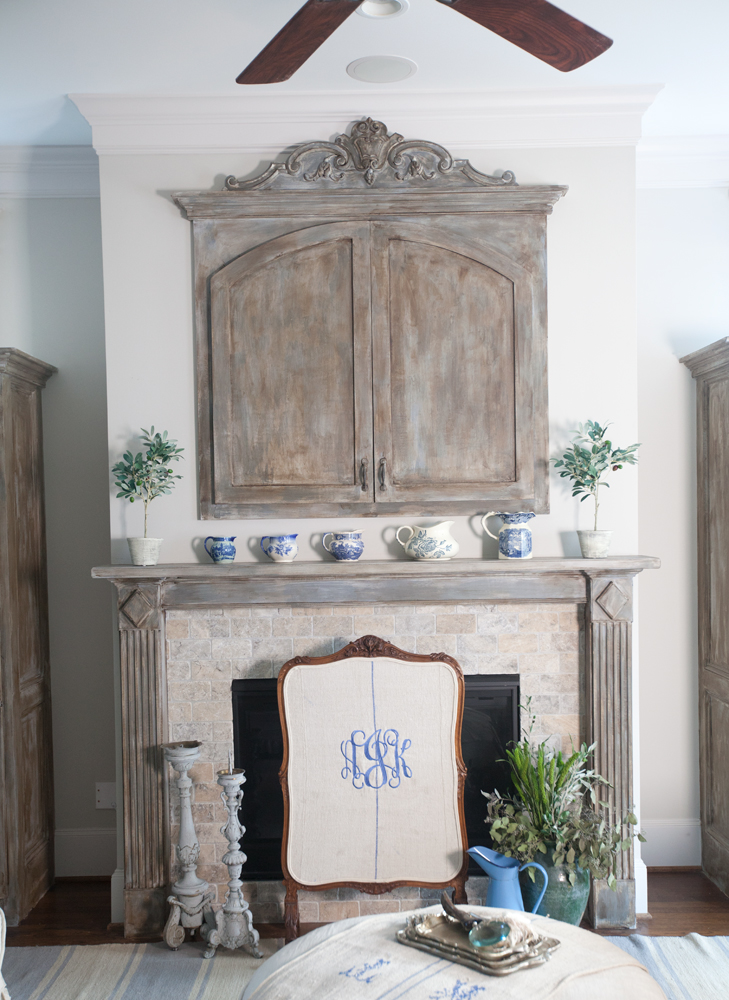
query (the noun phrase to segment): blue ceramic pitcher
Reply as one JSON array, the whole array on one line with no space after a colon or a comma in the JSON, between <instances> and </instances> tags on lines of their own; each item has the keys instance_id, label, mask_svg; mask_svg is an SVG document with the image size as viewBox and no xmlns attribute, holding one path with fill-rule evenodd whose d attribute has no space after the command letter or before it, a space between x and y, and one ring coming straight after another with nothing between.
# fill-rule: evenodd
<instances>
[{"instance_id":1,"label":"blue ceramic pitcher","mask_svg":"<svg viewBox=\"0 0 729 1000\"><path fill-rule=\"evenodd\" d=\"M528 862L520 866L518 860L501 854L491 849L481 846L468 849L469 854L489 876L489 883L485 902L486 906L524 911L521 889L518 880L518 873L528 867L536 867L544 877L544 886L531 912L536 913L547 888L548 876L544 867L534 862Z\"/></svg>"}]
</instances>

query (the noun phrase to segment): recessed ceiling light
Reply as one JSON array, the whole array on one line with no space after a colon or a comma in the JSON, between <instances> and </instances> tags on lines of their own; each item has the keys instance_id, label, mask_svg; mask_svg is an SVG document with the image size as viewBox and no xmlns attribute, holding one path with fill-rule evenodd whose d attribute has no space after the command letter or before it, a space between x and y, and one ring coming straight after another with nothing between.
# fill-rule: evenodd
<instances>
[{"instance_id":1,"label":"recessed ceiling light","mask_svg":"<svg viewBox=\"0 0 729 1000\"><path fill-rule=\"evenodd\" d=\"M346 69L347 73L353 78L363 82L385 84L401 81L415 74L418 68L416 63L404 57L388 56L370 56L358 59L349 64Z\"/></svg>"},{"instance_id":2,"label":"recessed ceiling light","mask_svg":"<svg viewBox=\"0 0 729 1000\"><path fill-rule=\"evenodd\" d=\"M364 0L357 9L357 13L364 17L375 18L385 18L398 16L404 14L409 8L409 0Z\"/></svg>"}]
</instances>

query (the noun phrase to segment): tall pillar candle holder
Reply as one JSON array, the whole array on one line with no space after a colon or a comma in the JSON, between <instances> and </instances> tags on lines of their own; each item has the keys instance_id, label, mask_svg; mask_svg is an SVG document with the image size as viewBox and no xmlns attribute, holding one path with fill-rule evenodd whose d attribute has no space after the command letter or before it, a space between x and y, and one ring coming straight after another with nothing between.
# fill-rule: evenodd
<instances>
[{"instance_id":1,"label":"tall pillar candle holder","mask_svg":"<svg viewBox=\"0 0 729 1000\"><path fill-rule=\"evenodd\" d=\"M246 829L238 821L238 813L243 796L242 784L246 781L244 770L232 768L218 772L217 781L222 788L221 797L228 812L228 820L220 830L228 842L228 850L222 859L229 871L228 891L223 907L214 911L210 908L205 909L205 923L201 929L201 935L207 941L206 958L212 958L218 945L231 949L243 948L258 959L264 957L258 948L259 934L253 927L250 910L241 890L242 884L240 874L247 857L240 847L240 841Z\"/></svg>"},{"instance_id":2,"label":"tall pillar candle holder","mask_svg":"<svg viewBox=\"0 0 729 1000\"><path fill-rule=\"evenodd\" d=\"M201 743L196 741L188 741L163 745L165 759L179 773L176 782L180 798L180 827L176 855L183 874L172 886L172 894L168 898L171 908L164 930L164 940L171 949L177 950L184 941L186 927L193 931L203 925L205 907L209 905L214 895L208 882L197 877L197 865L200 848L193 821L191 805L191 793L192 781L187 771L199 760Z\"/></svg>"}]
</instances>

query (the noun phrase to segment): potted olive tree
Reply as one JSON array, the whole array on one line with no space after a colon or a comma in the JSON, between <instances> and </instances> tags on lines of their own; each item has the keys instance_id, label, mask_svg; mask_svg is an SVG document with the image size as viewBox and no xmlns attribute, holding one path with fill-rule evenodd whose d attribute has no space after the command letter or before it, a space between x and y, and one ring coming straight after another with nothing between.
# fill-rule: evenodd
<instances>
[{"instance_id":1,"label":"potted olive tree","mask_svg":"<svg viewBox=\"0 0 729 1000\"><path fill-rule=\"evenodd\" d=\"M639 442L624 448L614 448L611 441L605 437L609 425L603 426L589 419L585 425L579 425L574 433L573 444L560 458L553 460L555 468L561 469L559 477L572 479L572 497L581 496L581 502L592 496L594 503L594 529L577 531L583 558L603 558L607 556L612 536L612 530L598 530L599 491L602 487L610 488L605 479L609 472L622 469L625 464L636 465L637 461L636 451L640 446Z\"/></svg>"},{"instance_id":2,"label":"potted olive tree","mask_svg":"<svg viewBox=\"0 0 729 1000\"><path fill-rule=\"evenodd\" d=\"M531 716L530 731L506 753L514 792L504 797L499 792L483 793L488 800L487 822L495 850L524 862L537 860L548 873L547 890L536 912L579 926L587 904L591 877L605 879L612 890L616 888L615 866L617 854L629 846L634 835L643 843L646 837L634 832L637 817L630 812L618 823L610 825L605 814L606 804L598 799L599 788L609 783L590 767L594 746L583 744L566 758L546 741L534 743L530 737L535 716ZM541 892L541 879L535 879L533 867L520 875L525 910L532 910Z\"/></svg>"},{"instance_id":3,"label":"potted olive tree","mask_svg":"<svg viewBox=\"0 0 729 1000\"><path fill-rule=\"evenodd\" d=\"M111 468L115 483L120 491L116 496L133 502L138 499L144 506L144 536L127 538L133 565L157 565L161 539L147 537L149 504L158 496L170 493L174 485L174 480L183 478L173 472L170 463L179 460L184 449L177 446L176 440L169 438L167 431L155 433L154 426L148 431L142 429L140 439L146 450L135 455L130 450Z\"/></svg>"}]
</instances>

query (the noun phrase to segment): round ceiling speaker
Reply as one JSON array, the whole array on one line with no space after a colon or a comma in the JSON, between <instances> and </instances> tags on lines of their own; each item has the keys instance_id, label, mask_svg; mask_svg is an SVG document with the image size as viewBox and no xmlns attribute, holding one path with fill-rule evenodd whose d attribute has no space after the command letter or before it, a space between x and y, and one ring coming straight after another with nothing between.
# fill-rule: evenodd
<instances>
[{"instance_id":1,"label":"round ceiling speaker","mask_svg":"<svg viewBox=\"0 0 729 1000\"><path fill-rule=\"evenodd\" d=\"M418 68L417 64L411 60L403 57L391 56L369 56L355 60L346 67L347 74L354 79L364 82L380 84L387 84L402 81L414 75Z\"/></svg>"},{"instance_id":2,"label":"round ceiling speaker","mask_svg":"<svg viewBox=\"0 0 729 1000\"><path fill-rule=\"evenodd\" d=\"M357 13L364 17L373 18L389 18L402 15L409 9L409 0L364 0L357 9Z\"/></svg>"}]
</instances>

